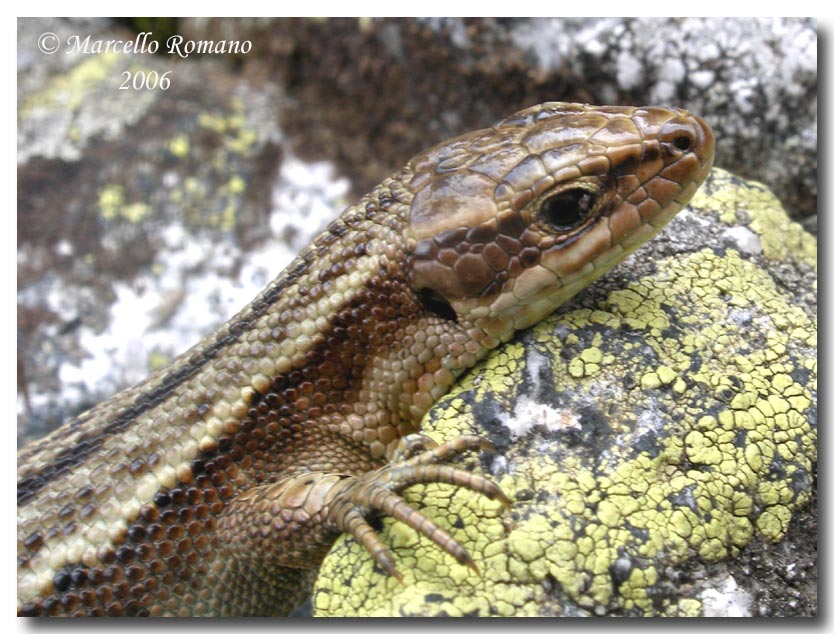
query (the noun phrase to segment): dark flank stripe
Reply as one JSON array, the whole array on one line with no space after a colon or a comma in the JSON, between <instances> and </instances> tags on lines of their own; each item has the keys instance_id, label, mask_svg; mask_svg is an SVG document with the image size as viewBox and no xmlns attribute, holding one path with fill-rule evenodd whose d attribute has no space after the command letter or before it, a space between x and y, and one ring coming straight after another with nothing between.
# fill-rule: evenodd
<instances>
[{"instance_id":1,"label":"dark flank stripe","mask_svg":"<svg viewBox=\"0 0 834 634\"><path fill-rule=\"evenodd\" d=\"M159 385L152 389L141 393L134 403L122 409L117 416L95 430L95 436L82 439L77 443L63 449L50 461L18 481L17 494L17 505L23 506L52 481L85 461L91 454L100 449L105 439L124 430L139 416L158 405L174 393L181 384L194 376L228 346L236 342L250 327L253 322L265 314L287 288L308 271L313 254L307 253L305 259L250 305L247 314L231 321L223 335L216 339L209 345L193 354L182 367L171 371ZM83 415L68 424L81 422Z\"/></svg>"}]
</instances>

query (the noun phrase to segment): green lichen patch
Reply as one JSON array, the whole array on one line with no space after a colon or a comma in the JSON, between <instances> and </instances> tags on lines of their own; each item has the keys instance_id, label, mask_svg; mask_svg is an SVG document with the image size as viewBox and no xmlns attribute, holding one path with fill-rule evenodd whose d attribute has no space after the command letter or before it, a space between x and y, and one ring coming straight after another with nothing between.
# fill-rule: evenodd
<instances>
[{"instance_id":1,"label":"green lichen patch","mask_svg":"<svg viewBox=\"0 0 834 634\"><path fill-rule=\"evenodd\" d=\"M152 213L152 209L146 204L141 202L134 202L130 204L126 204L124 198L124 188L118 185L113 185L104 188L99 195L98 206L102 217L106 220L112 220L116 218L120 218L132 224L140 223L144 220Z\"/></svg>"},{"instance_id":2,"label":"green lichen patch","mask_svg":"<svg viewBox=\"0 0 834 634\"><path fill-rule=\"evenodd\" d=\"M729 172L715 168L706 183L696 194L690 205L701 213L716 215L722 224L735 229L744 227L752 231L759 239L765 257L780 261L791 260L804 263L816 269L817 263L816 239L797 223L790 221L776 196L763 184L752 181L743 181Z\"/></svg>"},{"instance_id":3,"label":"green lichen patch","mask_svg":"<svg viewBox=\"0 0 834 634\"><path fill-rule=\"evenodd\" d=\"M755 540L780 541L796 513L813 495L816 454L816 321L813 307L794 305L795 297L753 253L701 244L683 244L679 253L656 258L654 273L629 277L600 295L593 308L574 308L549 318L512 343L494 352L428 413L423 429L439 439L474 432L489 437L499 452L479 463L515 503L506 515L483 497L444 486L409 489L406 499L425 510L469 549L482 576L461 572L451 559L418 535L393 543L402 529L386 518L382 538L392 546L406 583L394 584L374 571L369 556L349 539L341 539L322 568L313 604L319 614L487 615L592 614L693 616L705 613L697 582L678 583L690 570L728 564ZM751 225L760 216L755 203L744 207ZM706 223L716 223L716 212L700 214ZM738 185L734 196L741 201L746 190Z\"/></svg>"},{"instance_id":4,"label":"green lichen patch","mask_svg":"<svg viewBox=\"0 0 834 634\"><path fill-rule=\"evenodd\" d=\"M250 114L244 101L233 96L224 106L228 110L223 112L205 111L199 112L182 126L182 130L165 142L161 149L163 158L171 169L169 179L172 185L165 190L164 199L155 201L151 206L144 201L145 192L140 183L123 183L124 174L114 174L114 181L107 183L99 193L99 209L104 220L126 221L134 224L144 220L156 209L171 207L177 210L177 220L183 219L191 228L226 236L236 228L239 211L248 209L248 188L251 177L253 155L262 149L263 140L258 134L249 119ZM190 174L180 179L174 173Z\"/></svg>"},{"instance_id":5,"label":"green lichen patch","mask_svg":"<svg viewBox=\"0 0 834 634\"><path fill-rule=\"evenodd\" d=\"M78 160L88 143L95 137L115 138L128 126L132 125L149 110L160 95L159 90L119 90L127 75L133 77L140 72L142 77L151 72L162 74L159 60L142 61L137 57L108 52L83 57L81 61L63 73L55 74L39 91L28 94L22 99L18 111L18 162L24 162L32 156Z\"/></svg>"}]
</instances>

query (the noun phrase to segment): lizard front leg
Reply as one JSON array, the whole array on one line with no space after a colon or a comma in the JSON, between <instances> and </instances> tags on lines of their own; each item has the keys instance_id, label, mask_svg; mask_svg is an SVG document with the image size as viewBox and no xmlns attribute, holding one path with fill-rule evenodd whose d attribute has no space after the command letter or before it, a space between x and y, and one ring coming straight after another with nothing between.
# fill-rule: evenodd
<instances>
[{"instance_id":1,"label":"lizard front leg","mask_svg":"<svg viewBox=\"0 0 834 634\"><path fill-rule=\"evenodd\" d=\"M484 477L445 463L459 455L472 451L493 449L491 444L478 436L462 436L440 444L420 435L411 435L401 440L395 447L392 463L361 475L352 475L310 471L270 484L258 486L242 494L229 505L218 525L220 536L228 551L244 568L251 569L266 565L293 568L317 567L339 534L343 532L349 533L363 545L383 572L399 578L392 554L368 522L374 513L383 513L403 522L430 539L458 562L478 570L467 550L445 530L406 502L398 493L411 484L446 483L465 488L499 500L508 507L510 502L497 485Z\"/></svg>"}]
</instances>

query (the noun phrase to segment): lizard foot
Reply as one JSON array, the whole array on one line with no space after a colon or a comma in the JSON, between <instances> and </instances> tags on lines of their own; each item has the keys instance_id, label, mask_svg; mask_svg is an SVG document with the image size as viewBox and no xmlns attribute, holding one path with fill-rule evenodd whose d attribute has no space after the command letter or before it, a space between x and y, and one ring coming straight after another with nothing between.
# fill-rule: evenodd
<instances>
[{"instance_id":1,"label":"lizard foot","mask_svg":"<svg viewBox=\"0 0 834 634\"><path fill-rule=\"evenodd\" d=\"M464 469L443 463L457 456L471 451L495 450L491 443L477 436L461 436L439 444L424 436L414 435L403 440L393 454L395 461L377 470L358 477L344 479L333 490L329 502L331 521L338 530L349 533L369 552L375 562L386 574L402 579L396 569L391 553L368 522L365 516L372 511L378 511L405 523L416 531L426 536L460 563L478 572L477 567L466 549L445 530L405 501L398 493L411 484L446 483L462 487L500 501L508 509L511 502L494 482Z\"/></svg>"}]
</instances>

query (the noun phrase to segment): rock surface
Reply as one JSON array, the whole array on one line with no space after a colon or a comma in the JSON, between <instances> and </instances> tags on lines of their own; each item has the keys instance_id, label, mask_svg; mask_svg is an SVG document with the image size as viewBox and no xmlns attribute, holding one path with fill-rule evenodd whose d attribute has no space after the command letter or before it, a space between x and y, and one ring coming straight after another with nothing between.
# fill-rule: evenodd
<instances>
[{"instance_id":1,"label":"rock surface","mask_svg":"<svg viewBox=\"0 0 834 634\"><path fill-rule=\"evenodd\" d=\"M467 546L481 572L480 578L401 523L384 520L383 541L393 547L404 584L382 576L356 542L342 537L322 567L313 601L316 613L326 615L580 615L753 616L815 613L816 351L816 242L796 224L788 223L778 202L768 190L717 168L689 207L680 213L658 238L551 317L488 357L430 412L423 428L438 441L471 432L490 438L498 452L468 461L493 477L514 502L511 512L502 514L500 504L449 486L412 487L405 497Z\"/></svg>"}]
</instances>

